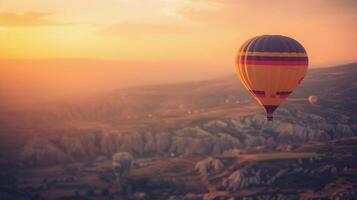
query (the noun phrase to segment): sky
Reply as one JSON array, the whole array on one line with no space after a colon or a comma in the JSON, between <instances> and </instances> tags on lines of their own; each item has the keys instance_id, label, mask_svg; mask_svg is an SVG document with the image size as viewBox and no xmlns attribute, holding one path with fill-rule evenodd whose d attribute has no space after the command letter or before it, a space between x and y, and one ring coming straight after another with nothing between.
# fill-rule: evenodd
<instances>
[{"instance_id":1,"label":"sky","mask_svg":"<svg viewBox=\"0 0 357 200\"><path fill-rule=\"evenodd\" d=\"M207 79L234 73L234 59L237 50L243 42L252 37L264 34L277 34L289 36L299 41L306 48L310 62L310 67L323 67L357 61L357 46L355 42L357 31L357 0L251 0L247 1L241 0L28 0L24 1L0 0L0 77L0 93L20 95L24 93L54 95L59 93L109 89L135 85Z\"/></svg>"}]
</instances>

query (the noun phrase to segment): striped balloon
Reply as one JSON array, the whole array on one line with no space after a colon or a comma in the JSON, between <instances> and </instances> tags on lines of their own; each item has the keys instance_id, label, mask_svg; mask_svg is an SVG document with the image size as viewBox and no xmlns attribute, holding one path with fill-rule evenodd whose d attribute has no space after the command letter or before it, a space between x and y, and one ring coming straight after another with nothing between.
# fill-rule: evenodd
<instances>
[{"instance_id":1,"label":"striped balloon","mask_svg":"<svg viewBox=\"0 0 357 200\"><path fill-rule=\"evenodd\" d=\"M277 108L293 91L301 82L304 78L306 74L308 66L308 57L304 48L300 43L293 39L285 36L277 35L261 35L263 36L254 37L243 44L238 53L236 59L236 73L244 85L258 102L263 105L267 113L267 119L271 122L273 119L273 113Z\"/></svg>"}]
</instances>

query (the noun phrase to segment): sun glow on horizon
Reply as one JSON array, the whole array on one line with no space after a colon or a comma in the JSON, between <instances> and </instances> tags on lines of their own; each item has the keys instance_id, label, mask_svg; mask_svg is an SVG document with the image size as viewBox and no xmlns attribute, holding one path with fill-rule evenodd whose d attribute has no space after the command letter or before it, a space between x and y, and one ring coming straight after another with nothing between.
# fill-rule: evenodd
<instances>
[{"instance_id":1,"label":"sun glow on horizon","mask_svg":"<svg viewBox=\"0 0 357 200\"><path fill-rule=\"evenodd\" d=\"M34 88L43 87L40 93L48 96L52 93L80 91L108 88L115 88L134 85L149 84L208 79L234 73L234 61L236 52L243 42L256 35L269 34L279 34L289 36L299 41L306 49L309 56L310 67L320 67L353 62L357 62L357 45L355 45L357 30L355 23L357 19L357 1L309 0L270 1L254 0L250 1L220 0L92 0L32 0L24 1L0 0L0 85L4 91L0 91L5 95L16 92L20 95L25 92L37 94Z\"/></svg>"},{"instance_id":2,"label":"sun glow on horizon","mask_svg":"<svg viewBox=\"0 0 357 200\"><path fill-rule=\"evenodd\" d=\"M354 10L357 4L352 1L325 1L317 0L305 2L297 1L275 1L268 4L260 1L200 0L169 1L165 0L153 1L132 0L134 1L118 0L101 1L97 0L87 1L62 1L58 0L50 1L46 0L18 2L7 0L2 0L2 8L0 12L0 59L78 58L153 61L168 60L203 61L220 65L230 64L236 50L242 42L253 36L263 34L284 34L298 39L308 50L312 66L318 66L356 60L354 40L357 31L353 23L357 16Z\"/></svg>"}]
</instances>

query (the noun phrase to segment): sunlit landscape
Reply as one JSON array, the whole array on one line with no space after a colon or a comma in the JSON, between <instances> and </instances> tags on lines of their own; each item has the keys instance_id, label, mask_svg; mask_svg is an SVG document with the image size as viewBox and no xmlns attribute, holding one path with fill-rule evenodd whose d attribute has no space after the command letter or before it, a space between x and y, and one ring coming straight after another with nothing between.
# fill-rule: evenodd
<instances>
[{"instance_id":1,"label":"sunlit landscape","mask_svg":"<svg viewBox=\"0 0 357 200\"><path fill-rule=\"evenodd\" d=\"M9 200L162 200L233 200L278 199L283 200L306 199L357 199L357 53L356 38L357 2L348 0L277 1L183 0L163 0L153 1L133 0L83 1L38 0L22 1L0 0L0 199ZM275 95L253 88L257 73L250 78L248 69L263 67L265 71L278 62L283 63L289 72L306 67L306 72L296 85L295 90ZM247 40L262 35L270 38L260 47L268 48L275 35L284 35L293 38L303 46L303 53L282 42L292 54L279 51L271 53L258 52L256 44L253 53L243 49ZM275 111L268 110L262 98L280 98ZM248 60L251 53L255 59L276 59L264 66ZM267 71L266 77L273 77L273 72ZM278 52L285 55L277 58L273 58ZM289 62L301 66L288 66ZM236 59L243 52L248 54ZM286 80L282 87L288 85Z\"/></svg>"}]
</instances>

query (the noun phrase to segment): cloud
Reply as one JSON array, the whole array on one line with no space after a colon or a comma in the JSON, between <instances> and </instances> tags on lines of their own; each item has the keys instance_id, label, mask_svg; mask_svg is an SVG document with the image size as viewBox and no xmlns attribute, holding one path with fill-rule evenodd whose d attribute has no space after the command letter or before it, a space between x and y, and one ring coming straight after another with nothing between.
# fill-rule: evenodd
<instances>
[{"instance_id":1,"label":"cloud","mask_svg":"<svg viewBox=\"0 0 357 200\"><path fill-rule=\"evenodd\" d=\"M160 23L154 23L132 22L121 22L123 23L114 24L101 28L98 32L99 35L106 35L110 36L121 35L130 35L135 34L133 35L152 34L180 34L185 33L192 32L196 30L194 27L185 26L181 25L176 25Z\"/></svg>"},{"instance_id":2,"label":"cloud","mask_svg":"<svg viewBox=\"0 0 357 200\"><path fill-rule=\"evenodd\" d=\"M21 14L17 13L7 12L0 12L0 27L5 27L9 28L16 27L29 27L44 26L48 26L63 25L65 24L58 23L58 22L47 19L46 19L50 14L51 13L37 12L26 12Z\"/></svg>"},{"instance_id":3,"label":"cloud","mask_svg":"<svg viewBox=\"0 0 357 200\"><path fill-rule=\"evenodd\" d=\"M353 0L334 1L332 0L318 0L304 1L298 0L284 1L280 0L267 2L262 0L241 1L235 0L190 0L193 2L197 2L215 5L216 9L197 9L190 7L186 7L178 11L180 15L190 20L202 22L206 24L221 25L226 27L253 23L269 23L289 20L291 22L309 19L310 20L315 19L329 21L332 19L336 20L337 19L341 21L353 21L357 19L357 15L355 11L357 7L357 1Z\"/></svg>"}]
</instances>

